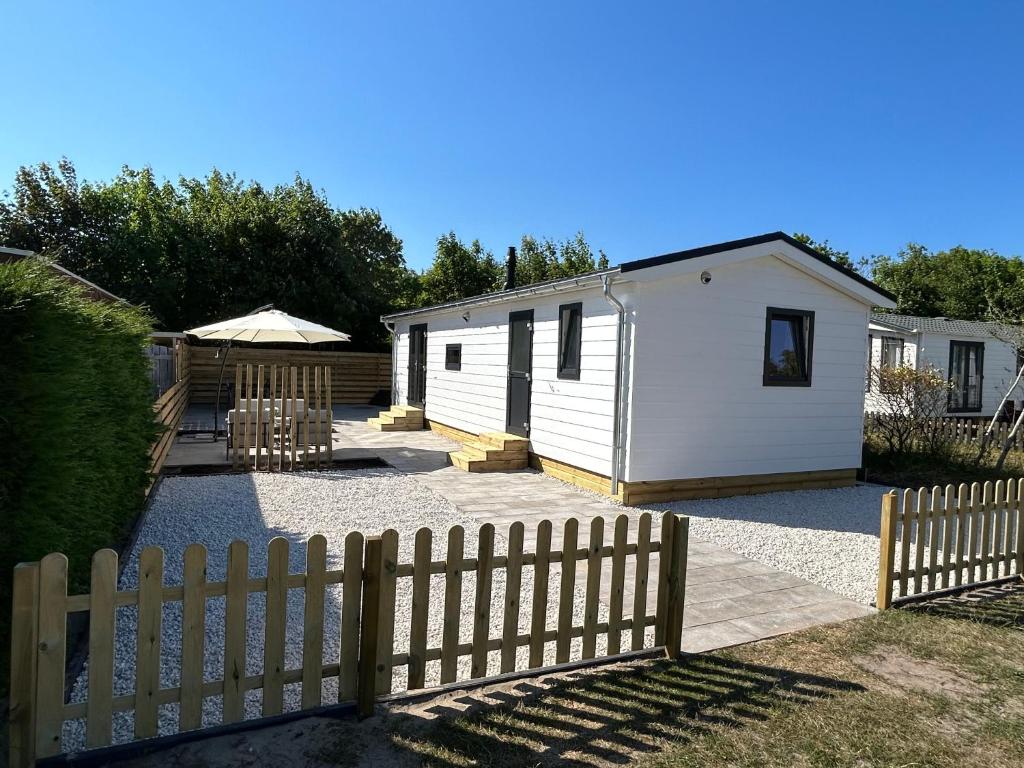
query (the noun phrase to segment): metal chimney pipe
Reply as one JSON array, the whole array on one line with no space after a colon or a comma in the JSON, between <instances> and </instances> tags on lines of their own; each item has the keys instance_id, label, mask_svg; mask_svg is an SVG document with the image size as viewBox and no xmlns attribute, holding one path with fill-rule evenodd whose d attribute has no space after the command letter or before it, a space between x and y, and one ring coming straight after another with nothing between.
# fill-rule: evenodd
<instances>
[{"instance_id":1,"label":"metal chimney pipe","mask_svg":"<svg viewBox=\"0 0 1024 768\"><path fill-rule=\"evenodd\" d=\"M505 291L513 290L516 286L516 260L517 262L516 249L514 246L509 246L506 263L506 279L504 287Z\"/></svg>"}]
</instances>

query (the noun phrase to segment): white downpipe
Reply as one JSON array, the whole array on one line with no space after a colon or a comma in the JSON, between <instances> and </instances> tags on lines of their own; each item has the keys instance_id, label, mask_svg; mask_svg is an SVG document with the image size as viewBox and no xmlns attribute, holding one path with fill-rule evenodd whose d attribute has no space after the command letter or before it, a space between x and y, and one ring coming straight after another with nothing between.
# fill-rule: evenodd
<instances>
[{"instance_id":1,"label":"white downpipe","mask_svg":"<svg viewBox=\"0 0 1024 768\"><path fill-rule=\"evenodd\" d=\"M391 405L398 405L397 370L397 342L396 325L394 321L381 320L383 324L390 334L392 347L391 354Z\"/></svg>"},{"instance_id":2,"label":"white downpipe","mask_svg":"<svg viewBox=\"0 0 1024 768\"><path fill-rule=\"evenodd\" d=\"M620 420L621 422L621 402L623 389L624 361L625 309L623 305L611 292L611 275L603 275L602 280L604 298L616 311L618 316L616 346L616 373L614 391L613 418L613 455L612 459L610 492L614 496L618 495L618 490L622 453Z\"/></svg>"}]
</instances>

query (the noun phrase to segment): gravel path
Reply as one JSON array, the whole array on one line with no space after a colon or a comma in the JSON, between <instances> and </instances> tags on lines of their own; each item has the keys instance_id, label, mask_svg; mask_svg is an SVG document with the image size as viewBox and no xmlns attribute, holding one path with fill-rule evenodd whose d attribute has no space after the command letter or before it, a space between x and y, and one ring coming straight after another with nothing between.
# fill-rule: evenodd
<instances>
[{"instance_id":1,"label":"gravel path","mask_svg":"<svg viewBox=\"0 0 1024 768\"><path fill-rule=\"evenodd\" d=\"M787 492L651 505L660 510L670 510L690 516L690 537L714 543L798 576L859 602L870 604L874 600L877 584L881 497L889 488L875 485L862 485L849 488Z\"/></svg>"},{"instance_id":2,"label":"gravel path","mask_svg":"<svg viewBox=\"0 0 1024 768\"><path fill-rule=\"evenodd\" d=\"M306 538L321 533L328 539L328 569L343 568L343 544L346 533L356 529L370 536L392 527L400 532L400 562L411 562L415 530L424 525L434 530L433 560L443 559L448 528L465 525L465 557L476 557L478 524L439 495L392 468L319 473L222 475L165 479L157 491L119 583L120 590L137 588L138 558L143 547L156 544L165 550L164 584L180 584L183 576L183 551L189 543L203 543L208 549L208 580L219 581L225 579L228 544L242 538L250 542L250 577L266 575L267 545L275 536L285 536L291 543L290 571L304 571ZM115 656L115 695L132 693L134 686L136 608L118 608ZM181 603L168 603L163 610L161 687L179 686L181 639ZM222 679L224 631L224 598L207 600L205 679ZM264 624L264 595L253 594L248 602L247 674L261 674ZM295 589L289 591L285 668L301 667L303 591ZM340 584L326 590L324 663L337 660L339 654ZM395 652L407 651L411 610L411 578L397 581ZM443 576L433 576L431 586L428 647L440 647L442 634ZM465 573L459 641L470 642L473 628L475 573ZM494 571L490 637L500 637L504 596L504 570ZM519 632L527 632L531 613L532 569L523 569ZM84 720L65 724L65 749L74 750L84 743ZM114 742L132 739L131 712L114 715ZM177 732L177 704L160 708L160 734ZM220 723L220 696L204 701L204 726ZM301 691L296 683L285 688L285 711L299 708ZM262 699L259 690L247 693L246 716L259 717ZM323 685L323 703L337 701L337 678L328 678ZM72 701L84 700L89 672L85 669L73 688ZM439 661L427 664L426 685L439 683ZM574 624L583 623L583 593L577 587ZM406 687L406 668L394 671L394 691ZM505 530L496 530L495 553L506 553ZM470 658L460 658L458 679L468 678ZM499 652L490 653L488 673L498 673ZM548 628L555 627L557 601L550 601ZM527 648L520 648L517 668L526 668ZM558 569L552 566L550 589L557 590ZM545 663L554 663L554 646L547 644ZM579 658L579 639L573 642L573 658Z\"/></svg>"}]
</instances>

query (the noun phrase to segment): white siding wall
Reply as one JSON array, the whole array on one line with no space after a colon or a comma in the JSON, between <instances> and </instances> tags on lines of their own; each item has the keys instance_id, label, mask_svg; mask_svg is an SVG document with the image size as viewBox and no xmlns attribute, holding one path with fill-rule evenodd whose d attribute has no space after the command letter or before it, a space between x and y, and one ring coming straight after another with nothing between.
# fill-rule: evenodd
<instances>
[{"instance_id":1,"label":"white siding wall","mask_svg":"<svg viewBox=\"0 0 1024 768\"><path fill-rule=\"evenodd\" d=\"M861 465L862 424L868 307L770 256L712 270L713 281L705 287L694 274L638 284L630 436L626 480L637 481L853 468ZM762 380L767 306L812 310L816 313L811 387L763 387Z\"/></svg>"},{"instance_id":2,"label":"white siding wall","mask_svg":"<svg viewBox=\"0 0 1024 768\"><path fill-rule=\"evenodd\" d=\"M613 403L615 373L616 315L597 287L490 306L470 308L470 321L463 320L462 311L423 315L399 322L397 364L399 403L407 403L408 331L410 324L427 323L427 373L425 417L468 432L505 431L509 312L534 309L533 362L530 449L538 454L608 476L611 470ZM580 381L557 378L558 305L578 301L583 303ZM462 343L462 370L450 372L444 368L445 348L448 343Z\"/></svg>"}]
</instances>

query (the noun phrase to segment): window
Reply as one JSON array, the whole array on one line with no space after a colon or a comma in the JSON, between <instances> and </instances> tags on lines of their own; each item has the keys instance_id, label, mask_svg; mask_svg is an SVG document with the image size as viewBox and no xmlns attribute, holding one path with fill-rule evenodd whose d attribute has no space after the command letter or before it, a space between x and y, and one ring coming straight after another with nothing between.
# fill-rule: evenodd
<instances>
[{"instance_id":1,"label":"window","mask_svg":"<svg viewBox=\"0 0 1024 768\"><path fill-rule=\"evenodd\" d=\"M582 313L582 303L573 303L559 306L558 364L557 376L561 379L573 379L578 380L580 377L581 359Z\"/></svg>"},{"instance_id":2,"label":"window","mask_svg":"<svg viewBox=\"0 0 1024 768\"><path fill-rule=\"evenodd\" d=\"M763 386L810 386L813 340L814 313L810 311L772 308L768 307L766 322Z\"/></svg>"},{"instance_id":3,"label":"window","mask_svg":"<svg viewBox=\"0 0 1024 768\"><path fill-rule=\"evenodd\" d=\"M949 380L951 387L948 406L948 411L980 411L982 407L982 393L984 350L984 342L950 341Z\"/></svg>"},{"instance_id":4,"label":"window","mask_svg":"<svg viewBox=\"0 0 1024 768\"><path fill-rule=\"evenodd\" d=\"M461 370L461 359L462 355L461 344L447 344L445 354L445 369L450 370L457 371Z\"/></svg>"},{"instance_id":5,"label":"window","mask_svg":"<svg viewBox=\"0 0 1024 768\"><path fill-rule=\"evenodd\" d=\"M880 375L880 390L882 394L894 394L898 385L893 381L889 381L888 386L885 386L886 378L882 372L899 369L903 364L904 346L904 340L897 337L881 337L881 351L879 371Z\"/></svg>"}]
</instances>

